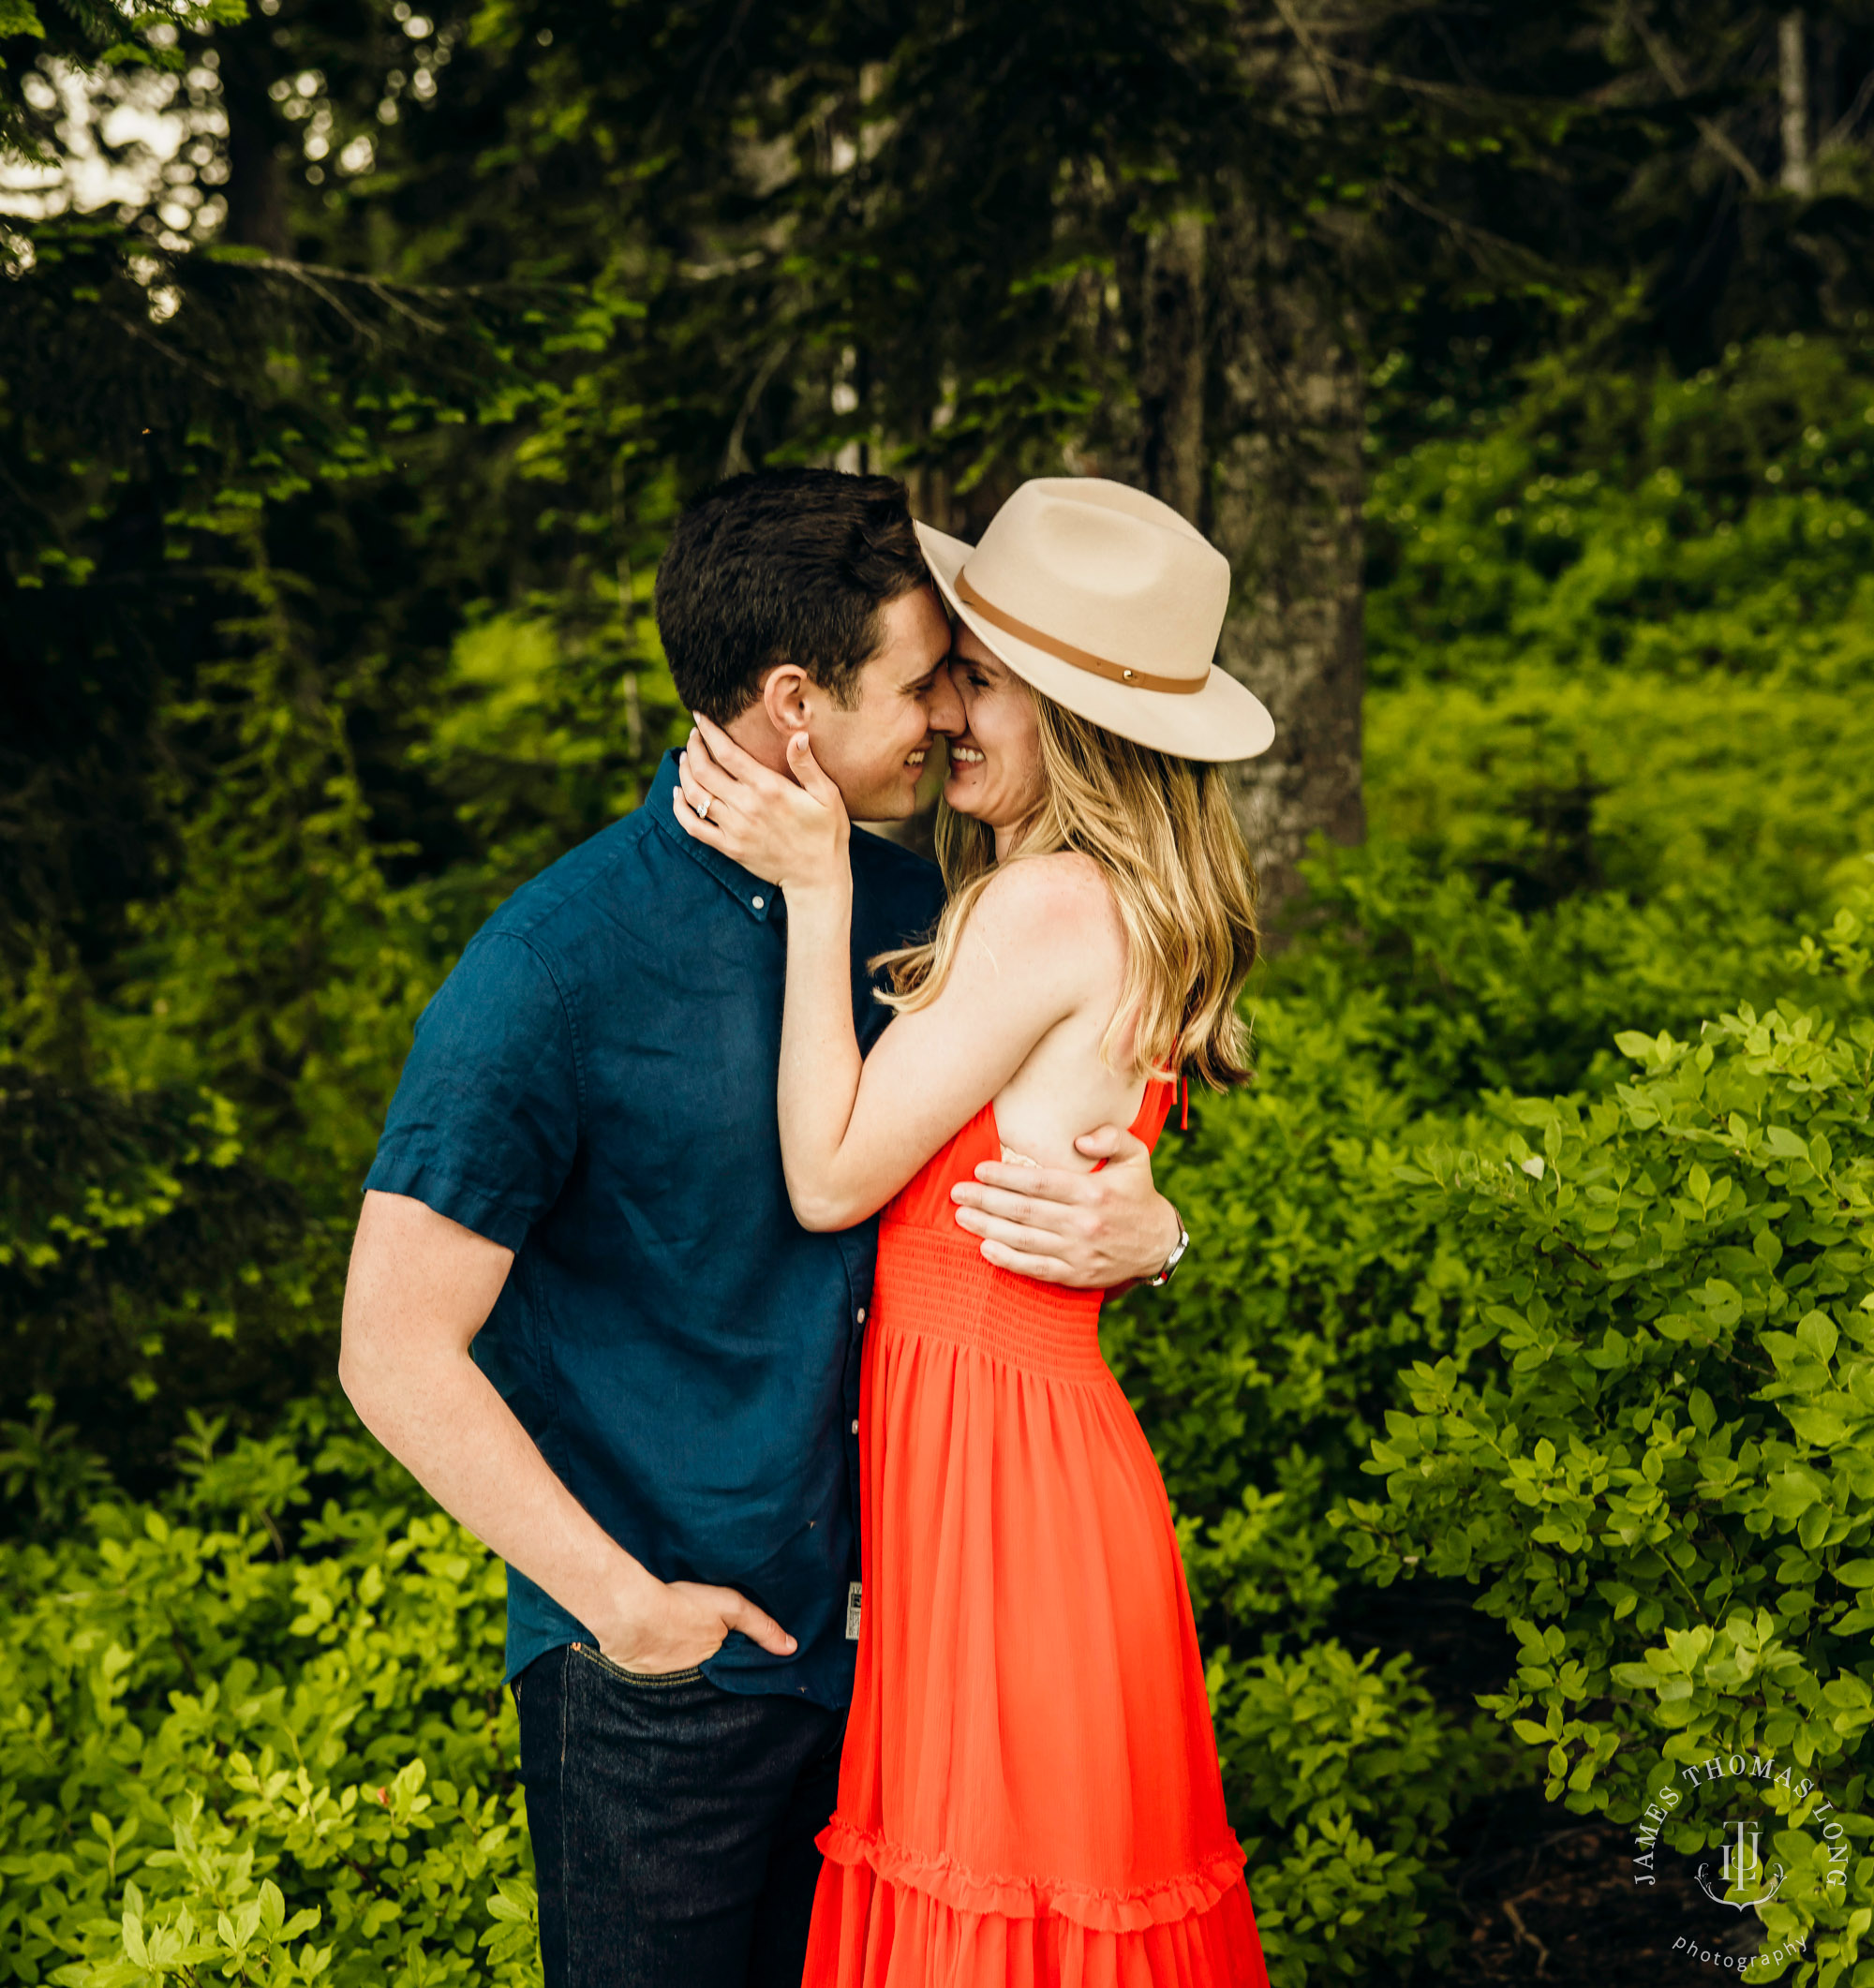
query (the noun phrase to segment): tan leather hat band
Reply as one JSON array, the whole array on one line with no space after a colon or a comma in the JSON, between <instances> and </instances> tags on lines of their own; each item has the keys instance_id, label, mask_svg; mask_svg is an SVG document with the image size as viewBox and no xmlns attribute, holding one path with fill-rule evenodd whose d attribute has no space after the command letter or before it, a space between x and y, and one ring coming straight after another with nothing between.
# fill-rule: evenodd
<instances>
[{"instance_id":1,"label":"tan leather hat band","mask_svg":"<svg viewBox=\"0 0 1874 1988\"><path fill-rule=\"evenodd\" d=\"M966 570L959 571L953 584L957 594L991 625L1066 663L1113 682L1146 690L1186 696L1203 691L1208 680L1208 673L1195 677L1169 677L1125 666L1063 642L1046 631L1023 622L985 599L970 583Z\"/></svg>"}]
</instances>

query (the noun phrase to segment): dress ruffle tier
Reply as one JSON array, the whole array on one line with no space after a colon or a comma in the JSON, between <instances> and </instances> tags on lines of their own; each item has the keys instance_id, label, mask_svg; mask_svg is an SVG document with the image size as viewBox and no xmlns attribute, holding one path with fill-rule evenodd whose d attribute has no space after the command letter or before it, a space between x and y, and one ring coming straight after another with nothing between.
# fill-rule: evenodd
<instances>
[{"instance_id":1,"label":"dress ruffle tier","mask_svg":"<svg viewBox=\"0 0 1874 1988\"><path fill-rule=\"evenodd\" d=\"M918 1892L946 1909L964 1916L1025 1919L1058 1916L1097 1932L1130 1933L1208 1913L1227 1892L1239 1888L1244 1854L1236 1847L1213 1859L1208 1867L1144 1886L1123 1890L1094 1887L1049 1878L971 1871L948 1856L918 1852L860 1831L837 1817L817 1840L825 1857L843 1865L869 1870L874 1878L902 1892Z\"/></svg>"},{"instance_id":2,"label":"dress ruffle tier","mask_svg":"<svg viewBox=\"0 0 1874 1988\"><path fill-rule=\"evenodd\" d=\"M1154 1457L1097 1346L1099 1294L1062 1291L992 1269L953 1221L948 1188L1002 1150L988 1108L900 1194L885 1217L861 1389L863 1627L836 1816L819 1839L824 1862L803 1983L814 1988L1268 1988L1239 1846L1227 1822L1203 1670L1172 1521ZM1169 1092L1152 1090L1135 1131L1155 1139Z\"/></svg>"},{"instance_id":3,"label":"dress ruffle tier","mask_svg":"<svg viewBox=\"0 0 1874 1988\"><path fill-rule=\"evenodd\" d=\"M805 1981L849 1988L1235 1988L1267 1981L1250 1901L1238 1868L1226 1882L1189 1881L1189 1898L1210 1894L1209 1904L1180 1903L1163 1918L1141 1900L1108 1899L1106 1913L1082 1918L1071 1906L1087 1901L1058 1896L1025 1912L1002 1908L971 1909L914 1881L885 1876L869 1858L845 1862L840 1836L829 1832ZM984 1889L993 1896L1012 1893L1016 1881L989 1879Z\"/></svg>"}]
</instances>

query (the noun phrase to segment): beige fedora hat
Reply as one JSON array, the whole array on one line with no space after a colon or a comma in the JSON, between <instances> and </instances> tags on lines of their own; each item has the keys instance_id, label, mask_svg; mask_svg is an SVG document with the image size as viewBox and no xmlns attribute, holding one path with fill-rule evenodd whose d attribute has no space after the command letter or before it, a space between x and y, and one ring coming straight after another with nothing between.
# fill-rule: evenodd
<instances>
[{"instance_id":1,"label":"beige fedora hat","mask_svg":"<svg viewBox=\"0 0 1874 1988\"><path fill-rule=\"evenodd\" d=\"M1168 754L1211 763L1251 758L1268 749L1275 730L1268 710L1251 692L1212 662L1229 598L1228 561L1174 510L1144 493L1102 478L1043 478L1022 483L995 514L975 547L919 523L915 528L929 567L951 609L1008 667L1044 695L1109 731Z\"/></svg>"}]
</instances>

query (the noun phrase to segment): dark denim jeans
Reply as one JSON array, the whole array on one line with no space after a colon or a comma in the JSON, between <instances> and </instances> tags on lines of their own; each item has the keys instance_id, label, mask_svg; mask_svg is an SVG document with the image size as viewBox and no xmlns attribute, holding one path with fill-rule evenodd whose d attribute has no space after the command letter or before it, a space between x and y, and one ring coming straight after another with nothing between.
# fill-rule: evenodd
<instances>
[{"instance_id":1,"label":"dark denim jeans","mask_svg":"<svg viewBox=\"0 0 1874 1988\"><path fill-rule=\"evenodd\" d=\"M727 1693L693 1670L656 1679L625 1671L588 1645L573 1644L538 1657L515 1681L527 1806L538 1877L544 1988L798 1988L821 1858L813 1841L834 1808L845 1714L796 1699Z\"/></svg>"}]
</instances>

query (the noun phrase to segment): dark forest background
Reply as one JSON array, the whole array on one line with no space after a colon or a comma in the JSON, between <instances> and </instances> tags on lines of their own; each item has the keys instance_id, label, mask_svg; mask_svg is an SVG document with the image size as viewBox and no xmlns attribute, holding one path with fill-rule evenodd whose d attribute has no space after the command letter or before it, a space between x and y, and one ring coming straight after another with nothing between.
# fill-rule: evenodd
<instances>
[{"instance_id":1,"label":"dark forest background","mask_svg":"<svg viewBox=\"0 0 1874 1988\"><path fill-rule=\"evenodd\" d=\"M1238 579L1221 656L1275 711L1279 742L1239 788L1279 946L1253 990L1260 1076L1168 1151L1197 1273L1118 1309L1107 1343L1167 1470L1207 1650L1232 1803L1276 1977L1658 1978L1693 1890L1638 1896L1626 1860L1658 1763L1746 1738L1792 1754L1852 1810L1874 1680L1859 1594L1874 1581L1867 1250L1874 834L1874 6L1779 10L1733 0L1144 0L895 6L306 0L32 7L0 3L0 1981L534 1980L511 1721L492 1679L499 1574L361 1438L332 1386L337 1298L357 1193L415 1016L478 923L523 879L632 806L682 722L647 607L659 550L681 504L737 467L813 460L904 475L921 515L970 537L1026 475L1121 476L1175 503L1229 554ZM1860 1981L1868 1906L1821 1887L1704 1936L1812 1939L1759 1972ZM1784 1861L1822 1858L1792 1797Z\"/></svg>"}]
</instances>

